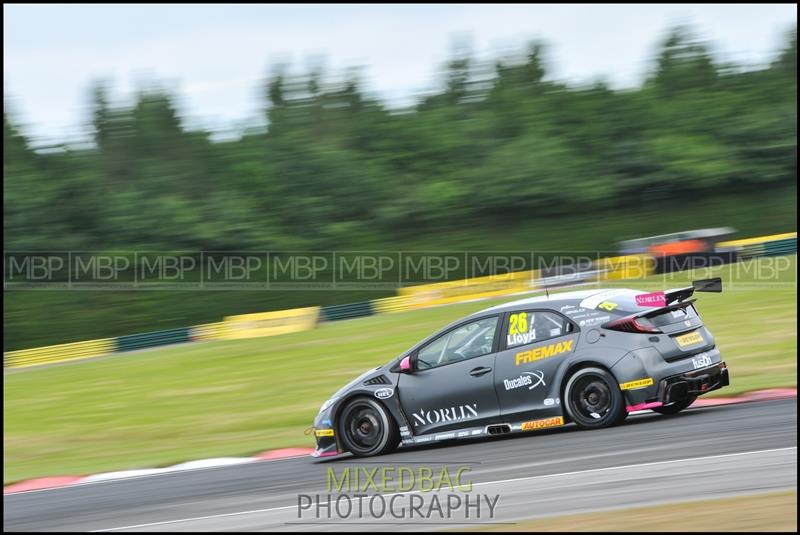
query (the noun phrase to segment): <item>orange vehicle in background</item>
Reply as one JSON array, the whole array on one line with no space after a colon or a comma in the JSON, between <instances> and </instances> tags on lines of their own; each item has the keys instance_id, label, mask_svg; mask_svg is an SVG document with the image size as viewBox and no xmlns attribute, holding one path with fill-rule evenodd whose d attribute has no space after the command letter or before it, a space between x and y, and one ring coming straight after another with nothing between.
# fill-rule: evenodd
<instances>
[{"instance_id":1,"label":"orange vehicle in background","mask_svg":"<svg viewBox=\"0 0 800 535\"><path fill-rule=\"evenodd\" d=\"M692 253L709 252L713 250L711 246L707 241L698 239L690 239L688 240L670 242L653 245L648 248L648 253L654 256L669 256Z\"/></svg>"},{"instance_id":2,"label":"orange vehicle in background","mask_svg":"<svg viewBox=\"0 0 800 535\"><path fill-rule=\"evenodd\" d=\"M625 255L640 254L644 253L657 257L671 256L696 253L708 253L715 252L716 243L736 232L735 228L727 227L699 229L622 241L618 243L620 254Z\"/></svg>"}]
</instances>

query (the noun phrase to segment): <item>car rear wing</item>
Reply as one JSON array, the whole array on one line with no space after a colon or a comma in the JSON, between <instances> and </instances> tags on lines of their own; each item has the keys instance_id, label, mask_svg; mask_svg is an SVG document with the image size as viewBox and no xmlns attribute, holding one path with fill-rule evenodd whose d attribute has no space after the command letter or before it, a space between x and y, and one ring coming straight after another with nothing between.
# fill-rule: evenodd
<instances>
[{"instance_id":1,"label":"car rear wing","mask_svg":"<svg viewBox=\"0 0 800 535\"><path fill-rule=\"evenodd\" d=\"M668 290L664 292L667 304L671 303L684 301L693 295L695 291L702 292L713 292L717 293L722 292L722 281L720 277L715 277L717 278L704 279L693 281L691 286L676 289Z\"/></svg>"}]
</instances>

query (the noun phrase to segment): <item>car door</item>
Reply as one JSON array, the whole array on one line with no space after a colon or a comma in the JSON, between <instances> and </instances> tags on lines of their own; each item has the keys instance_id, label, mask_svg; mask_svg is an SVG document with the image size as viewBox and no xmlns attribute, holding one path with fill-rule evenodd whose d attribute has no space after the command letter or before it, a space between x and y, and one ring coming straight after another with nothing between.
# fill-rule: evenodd
<instances>
[{"instance_id":1,"label":"car door","mask_svg":"<svg viewBox=\"0 0 800 535\"><path fill-rule=\"evenodd\" d=\"M398 384L398 396L404 412L415 435L437 432L482 425L499 414L499 404L494 385L494 364L498 340L499 314L465 322L441 334L416 350L412 357L412 371L401 375Z\"/></svg>"},{"instance_id":2,"label":"car door","mask_svg":"<svg viewBox=\"0 0 800 535\"><path fill-rule=\"evenodd\" d=\"M495 382L500 404L500 411L506 422L535 416L536 412L547 408L551 414L553 408L561 403L558 392L551 383L562 360L575 351L578 337L578 329L569 319L551 310L530 309L513 311L506 315L501 331L500 347L495 363Z\"/></svg>"}]
</instances>

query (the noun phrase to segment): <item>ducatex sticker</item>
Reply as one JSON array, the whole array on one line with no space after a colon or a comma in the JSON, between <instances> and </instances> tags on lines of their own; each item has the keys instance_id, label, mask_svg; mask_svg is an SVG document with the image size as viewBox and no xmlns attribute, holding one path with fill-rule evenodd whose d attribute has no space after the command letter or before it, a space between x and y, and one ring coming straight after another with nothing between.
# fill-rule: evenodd
<instances>
[{"instance_id":1,"label":"ducatex sticker","mask_svg":"<svg viewBox=\"0 0 800 535\"><path fill-rule=\"evenodd\" d=\"M520 352L515 355L515 365L537 361L543 359L571 351L574 340L566 340L566 341L555 343L545 346L525 351Z\"/></svg>"},{"instance_id":2,"label":"ducatex sticker","mask_svg":"<svg viewBox=\"0 0 800 535\"><path fill-rule=\"evenodd\" d=\"M319 430L315 430L315 436L319 437L323 437L334 436L334 430L332 429L321 429Z\"/></svg>"},{"instance_id":3,"label":"ducatex sticker","mask_svg":"<svg viewBox=\"0 0 800 535\"><path fill-rule=\"evenodd\" d=\"M521 431L528 431L560 426L564 425L564 419L560 416L550 418L532 421L524 422L521 425Z\"/></svg>"},{"instance_id":4,"label":"ducatex sticker","mask_svg":"<svg viewBox=\"0 0 800 535\"><path fill-rule=\"evenodd\" d=\"M647 378L638 380L619 384L621 390L625 390L642 388L650 386L654 384L654 380L651 378Z\"/></svg>"},{"instance_id":5,"label":"ducatex sticker","mask_svg":"<svg viewBox=\"0 0 800 535\"><path fill-rule=\"evenodd\" d=\"M538 370L533 372L525 372L517 378L511 379L507 379L503 380L506 391L518 388L524 386L528 386L529 391L540 385L546 386L544 379L544 372Z\"/></svg>"}]
</instances>

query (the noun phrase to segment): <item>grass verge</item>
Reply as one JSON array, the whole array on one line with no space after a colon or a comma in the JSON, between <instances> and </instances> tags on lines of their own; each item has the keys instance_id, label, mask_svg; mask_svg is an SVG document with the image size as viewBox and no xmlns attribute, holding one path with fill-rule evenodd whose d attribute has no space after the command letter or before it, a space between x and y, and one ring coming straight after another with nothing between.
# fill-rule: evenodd
<instances>
[{"instance_id":1,"label":"grass verge","mask_svg":"<svg viewBox=\"0 0 800 535\"><path fill-rule=\"evenodd\" d=\"M644 533L665 531L702 533L711 532L785 531L797 532L797 491L778 492L773 493L636 508L521 521L511 525L483 529L479 531L576 532L632 531Z\"/></svg>"}]
</instances>

